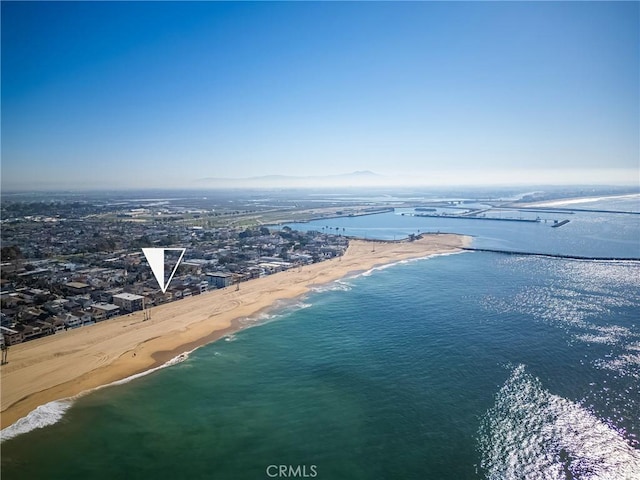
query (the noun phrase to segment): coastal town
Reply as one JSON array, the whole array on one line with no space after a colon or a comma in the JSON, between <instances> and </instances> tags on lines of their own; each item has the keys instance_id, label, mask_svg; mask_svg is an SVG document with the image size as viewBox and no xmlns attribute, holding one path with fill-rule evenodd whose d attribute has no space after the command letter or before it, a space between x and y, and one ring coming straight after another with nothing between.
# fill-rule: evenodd
<instances>
[{"instance_id":1,"label":"coastal town","mask_svg":"<svg viewBox=\"0 0 640 480\"><path fill-rule=\"evenodd\" d=\"M0 341L4 347L114 318L222 288L238 288L242 282L341 256L349 245L344 228L336 227L332 218L381 214L400 208L403 215L426 217L504 221L539 222L540 206L527 220L510 218L521 208L521 202L507 203L499 199L450 200L407 197L331 195L311 192L264 192L223 190L216 192L160 192L151 198L144 192L38 195L5 195L1 206ZM185 253L167 290L160 287L143 253L143 248L185 248ZM323 220L317 230L304 232L291 230L285 223L307 220ZM558 212L552 208L543 213L555 216ZM497 214L486 215L496 205ZM566 225L566 220L551 226Z\"/></svg>"},{"instance_id":2,"label":"coastal town","mask_svg":"<svg viewBox=\"0 0 640 480\"><path fill-rule=\"evenodd\" d=\"M60 193L56 194L22 193L4 195L0 207L1 267L2 427L13 424L40 405L184 359L184 353L257 324L275 310L329 283L383 265L439 253L457 251L468 243L468 237L448 234L417 235L410 232L405 240L387 241L357 239L339 219L393 213L394 208L405 205L404 200L328 195L324 192L244 191ZM163 249L162 276L154 257L148 258L149 249ZM56 386L65 384L63 393Z\"/></svg>"},{"instance_id":3,"label":"coastal town","mask_svg":"<svg viewBox=\"0 0 640 480\"><path fill-rule=\"evenodd\" d=\"M344 255L349 241L340 231L323 227L320 231L299 232L286 227L246 226L210 226L201 222L187 222L164 219L141 222L141 215L157 213L145 208L125 208L107 218L96 214L95 208L68 204L58 210L64 213L43 213L4 217L2 227L1 330L4 347L72 329L88 326L119 316L223 288L239 288L242 282ZM168 289L163 293L141 250L146 247L179 247L187 248Z\"/></svg>"},{"instance_id":4,"label":"coastal town","mask_svg":"<svg viewBox=\"0 0 640 480\"><path fill-rule=\"evenodd\" d=\"M500 214L489 216L485 213L495 205L507 212L520 209L521 201L532 201L531 194L512 204L496 199L456 200L401 198L378 194L370 197L307 192L266 192L221 190L216 192L160 192L150 199L145 192L38 195L4 195L1 207L0 324L2 345L7 346L103 321L221 288L238 287L242 282L341 256L349 245L344 229L332 225L331 218L380 214L404 208L402 215L488 220L515 220ZM143 252L148 247L185 248L185 253L168 288L164 290L155 279ZM289 222L320 219L327 222L316 231L295 231L284 225ZM535 213L527 222L538 222L539 206ZM565 225L566 219L551 226Z\"/></svg>"}]
</instances>

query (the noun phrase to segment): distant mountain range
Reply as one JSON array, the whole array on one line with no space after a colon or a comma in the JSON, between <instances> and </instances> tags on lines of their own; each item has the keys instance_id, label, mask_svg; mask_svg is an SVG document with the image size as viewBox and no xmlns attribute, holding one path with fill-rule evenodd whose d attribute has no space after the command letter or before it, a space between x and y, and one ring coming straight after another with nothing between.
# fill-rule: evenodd
<instances>
[{"instance_id":1,"label":"distant mountain range","mask_svg":"<svg viewBox=\"0 0 640 480\"><path fill-rule=\"evenodd\" d=\"M386 184L389 178L370 171L358 171L350 173L334 175L316 176L303 176L271 175L242 178L222 178L210 177L197 180L199 186L223 188L294 188L317 187L337 187L378 186Z\"/></svg>"}]
</instances>

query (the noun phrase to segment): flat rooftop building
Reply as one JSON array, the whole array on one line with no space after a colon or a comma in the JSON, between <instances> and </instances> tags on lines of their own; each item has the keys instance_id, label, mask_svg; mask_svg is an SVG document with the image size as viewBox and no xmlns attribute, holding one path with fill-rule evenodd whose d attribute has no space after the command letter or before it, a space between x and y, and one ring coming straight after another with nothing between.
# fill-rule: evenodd
<instances>
[{"instance_id":1,"label":"flat rooftop building","mask_svg":"<svg viewBox=\"0 0 640 480\"><path fill-rule=\"evenodd\" d=\"M111 318L120 314L121 307L117 305L113 304L101 303L91 304L92 312L93 316L96 321L104 320L106 318Z\"/></svg>"},{"instance_id":2,"label":"flat rooftop building","mask_svg":"<svg viewBox=\"0 0 640 480\"><path fill-rule=\"evenodd\" d=\"M121 308L123 311L132 312L144 309L144 301L145 297L139 295L128 293L121 293L119 294L113 295L113 303Z\"/></svg>"},{"instance_id":3,"label":"flat rooftop building","mask_svg":"<svg viewBox=\"0 0 640 480\"><path fill-rule=\"evenodd\" d=\"M231 285L233 279L233 275L229 273L217 272L211 273L206 273L207 280L209 285L218 288L223 288Z\"/></svg>"}]
</instances>

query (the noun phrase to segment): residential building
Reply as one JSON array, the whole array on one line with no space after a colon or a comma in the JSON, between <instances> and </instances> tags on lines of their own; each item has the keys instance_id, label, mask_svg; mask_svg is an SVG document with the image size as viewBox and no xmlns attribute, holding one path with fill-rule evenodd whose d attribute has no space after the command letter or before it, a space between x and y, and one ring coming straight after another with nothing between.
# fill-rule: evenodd
<instances>
[{"instance_id":1,"label":"residential building","mask_svg":"<svg viewBox=\"0 0 640 480\"><path fill-rule=\"evenodd\" d=\"M207 281L210 287L221 288L227 287L227 286L231 285L233 277L231 274L227 273L217 272L212 273L206 273Z\"/></svg>"},{"instance_id":2,"label":"residential building","mask_svg":"<svg viewBox=\"0 0 640 480\"><path fill-rule=\"evenodd\" d=\"M24 339L23 333L6 327L0 327L0 331L1 331L5 341L6 345L14 345L22 342Z\"/></svg>"},{"instance_id":3,"label":"residential building","mask_svg":"<svg viewBox=\"0 0 640 480\"><path fill-rule=\"evenodd\" d=\"M89 292L90 290L90 285L87 284L82 282L69 282L65 284L65 286L69 291L70 293L75 294L84 294Z\"/></svg>"},{"instance_id":4,"label":"residential building","mask_svg":"<svg viewBox=\"0 0 640 480\"><path fill-rule=\"evenodd\" d=\"M128 312L132 312L144 309L144 302L145 298L144 296L128 293L123 293L119 294L113 295L113 303L121 308L121 310Z\"/></svg>"},{"instance_id":5,"label":"residential building","mask_svg":"<svg viewBox=\"0 0 640 480\"><path fill-rule=\"evenodd\" d=\"M120 307L114 304L100 303L96 304L92 304L91 306L93 318L97 321L105 320L106 319L111 318L120 314Z\"/></svg>"}]
</instances>

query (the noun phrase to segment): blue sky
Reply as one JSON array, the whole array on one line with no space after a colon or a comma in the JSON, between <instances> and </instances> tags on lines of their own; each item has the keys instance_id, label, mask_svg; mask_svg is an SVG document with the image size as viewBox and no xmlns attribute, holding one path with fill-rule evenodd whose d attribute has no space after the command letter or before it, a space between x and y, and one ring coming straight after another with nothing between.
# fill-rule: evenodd
<instances>
[{"instance_id":1,"label":"blue sky","mask_svg":"<svg viewBox=\"0 0 640 480\"><path fill-rule=\"evenodd\" d=\"M298 3L2 2L2 189L164 187L202 186L197 179L212 177L248 177L266 175L328 175L361 170L428 183L480 184L529 183L638 183L640 131L639 97L640 45L638 2L450 3Z\"/></svg>"}]
</instances>

